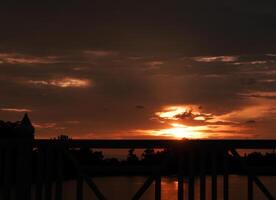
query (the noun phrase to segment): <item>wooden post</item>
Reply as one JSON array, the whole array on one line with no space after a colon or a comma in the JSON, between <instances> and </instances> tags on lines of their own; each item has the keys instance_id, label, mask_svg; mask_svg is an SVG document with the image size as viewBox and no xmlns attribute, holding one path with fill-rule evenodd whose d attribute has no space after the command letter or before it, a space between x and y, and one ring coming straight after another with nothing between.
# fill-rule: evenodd
<instances>
[{"instance_id":1,"label":"wooden post","mask_svg":"<svg viewBox=\"0 0 276 200\"><path fill-rule=\"evenodd\" d=\"M83 200L83 179L78 173L78 176L76 182L77 186L76 195L76 199L79 200Z\"/></svg>"},{"instance_id":2,"label":"wooden post","mask_svg":"<svg viewBox=\"0 0 276 200\"><path fill-rule=\"evenodd\" d=\"M183 200L184 198L184 181L183 164L183 150L181 146L180 147L178 150L178 200Z\"/></svg>"},{"instance_id":3,"label":"wooden post","mask_svg":"<svg viewBox=\"0 0 276 200\"><path fill-rule=\"evenodd\" d=\"M188 194L189 200L194 200L194 152L192 148L189 151L189 168L188 185Z\"/></svg>"},{"instance_id":4,"label":"wooden post","mask_svg":"<svg viewBox=\"0 0 276 200\"><path fill-rule=\"evenodd\" d=\"M42 181L43 183L43 176L42 176L44 169L43 171L44 161L44 154L43 150L44 150L41 146L37 148L37 160L36 166L37 164L36 177L35 194L35 199L38 200L42 200L42 192L43 186Z\"/></svg>"},{"instance_id":5,"label":"wooden post","mask_svg":"<svg viewBox=\"0 0 276 200\"><path fill-rule=\"evenodd\" d=\"M228 169L229 171L228 166L228 151L226 148L224 156L224 165L223 180L223 194L224 200L228 200L229 198L229 177L228 173L229 173Z\"/></svg>"},{"instance_id":6,"label":"wooden post","mask_svg":"<svg viewBox=\"0 0 276 200\"><path fill-rule=\"evenodd\" d=\"M29 141L24 144L25 152L24 151L25 157L24 155L25 159L24 166L25 168L23 173L25 173L26 180L25 185L25 199L27 200L31 199L31 192L32 176L32 172L33 164L32 160L33 146L32 141ZM23 198L19 198L22 200L23 200Z\"/></svg>"},{"instance_id":7,"label":"wooden post","mask_svg":"<svg viewBox=\"0 0 276 200\"><path fill-rule=\"evenodd\" d=\"M248 177L248 181L247 179L248 183L247 181L248 185L248 200L253 200L253 180L251 176L249 174Z\"/></svg>"},{"instance_id":8,"label":"wooden post","mask_svg":"<svg viewBox=\"0 0 276 200\"><path fill-rule=\"evenodd\" d=\"M202 149L200 152L200 200L205 200L206 198L206 179L205 172L206 174L205 166L206 168L205 164L206 160L205 155L205 149Z\"/></svg>"},{"instance_id":9,"label":"wooden post","mask_svg":"<svg viewBox=\"0 0 276 200\"><path fill-rule=\"evenodd\" d=\"M17 154L16 158L16 199L29 200L31 196L31 192L32 172L32 147L31 143L26 141L21 141L23 142L17 145L16 154Z\"/></svg>"},{"instance_id":10,"label":"wooden post","mask_svg":"<svg viewBox=\"0 0 276 200\"><path fill-rule=\"evenodd\" d=\"M212 159L211 157L212 161L212 188L211 186L212 190L212 200L217 200L217 168L216 164L217 166L216 159L216 149L214 149L216 148L212 149L211 155Z\"/></svg>"},{"instance_id":11,"label":"wooden post","mask_svg":"<svg viewBox=\"0 0 276 200\"><path fill-rule=\"evenodd\" d=\"M161 176L159 175L157 175L155 179L155 200L161 200Z\"/></svg>"},{"instance_id":12,"label":"wooden post","mask_svg":"<svg viewBox=\"0 0 276 200\"><path fill-rule=\"evenodd\" d=\"M5 164L4 159L5 159L4 156L4 152L2 146L0 149L0 198L3 198L3 194L4 188L3 189L4 181L4 164L5 166L4 162Z\"/></svg>"},{"instance_id":13,"label":"wooden post","mask_svg":"<svg viewBox=\"0 0 276 200\"><path fill-rule=\"evenodd\" d=\"M54 149L58 152L56 152L57 156L56 167L57 165L57 173L56 182L55 199L58 200L62 200L63 192L63 161L62 152L61 148L63 147L57 147Z\"/></svg>"},{"instance_id":14,"label":"wooden post","mask_svg":"<svg viewBox=\"0 0 276 200\"><path fill-rule=\"evenodd\" d=\"M4 161L4 177L3 194L3 199L6 200L10 200L11 198L11 178L12 180L11 173L12 173L11 170L12 166L11 159L11 147L7 147L5 148Z\"/></svg>"},{"instance_id":15,"label":"wooden post","mask_svg":"<svg viewBox=\"0 0 276 200\"><path fill-rule=\"evenodd\" d=\"M49 144L47 147L46 151L46 155L45 172L46 170L45 175L46 175L45 180L45 200L51 200L52 198L52 184L53 178L52 180L53 171L52 167L53 159L52 144Z\"/></svg>"}]
</instances>

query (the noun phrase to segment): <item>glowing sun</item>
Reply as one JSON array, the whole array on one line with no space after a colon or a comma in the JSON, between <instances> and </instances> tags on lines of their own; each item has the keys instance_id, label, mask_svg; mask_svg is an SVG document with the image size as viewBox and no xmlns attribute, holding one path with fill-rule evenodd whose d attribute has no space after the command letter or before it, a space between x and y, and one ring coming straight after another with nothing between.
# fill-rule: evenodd
<instances>
[{"instance_id":1,"label":"glowing sun","mask_svg":"<svg viewBox=\"0 0 276 200\"><path fill-rule=\"evenodd\" d=\"M156 133L159 135L174 137L179 139L186 138L194 139L198 138L202 138L205 136L200 132L199 128L200 129L199 127L192 127L186 126L182 124L181 124L174 123L170 125L173 127L169 128L160 130Z\"/></svg>"}]
</instances>

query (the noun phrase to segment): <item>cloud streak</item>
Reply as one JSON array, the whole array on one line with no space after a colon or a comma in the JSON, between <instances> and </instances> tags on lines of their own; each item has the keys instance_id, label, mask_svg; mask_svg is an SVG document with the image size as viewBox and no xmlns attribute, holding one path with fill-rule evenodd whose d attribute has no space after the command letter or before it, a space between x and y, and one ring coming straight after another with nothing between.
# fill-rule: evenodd
<instances>
[{"instance_id":1,"label":"cloud streak","mask_svg":"<svg viewBox=\"0 0 276 200\"><path fill-rule=\"evenodd\" d=\"M193 57L192 60L199 62L205 62L209 63L210 62L232 62L237 61L239 57L237 56L200 56L198 57Z\"/></svg>"},{"instance_id":2,"label":"cloud streak","mask_svg":"<svg viewBox=\"0 0 276 200\"><path fill-rule=\"evenodd\" d=\"M51 86L63 88L84 88L91 87L92 85L92 81L88 79L82 79L70 77L66 77L66 78L57 79L45 80L30 80L26 82L29 84L39 86Z\"/></svg>"},{"instance_id":3,"label":"cloud streak","mask_svg":"<svg viewBox=\"0 0 276 200\"><path fill-rule=\"evenodd\" d=\"M10 112L20 112L18 113L23 112L32 112L32 110L31 109L21 108L2 108L0 109L1 111Z\"/></svg>"},{"instance_id":4,"label":"cloud streak","mask_svg":"<svg viewBox=\"0 0 276 200\"><path fill-rule=\"evenodd\" d=\"M101 58L113 56L118 55L118 52L106 50L87 50L83 52L85 56L97 58Z\"/></svg>"},{"instance_id":5,"label":"cloud streak","mask_svg":"<svg viewBox=\"0 0 276 200\"><path fill-rule=\"evenodd\" d=\"M1 64L3 64L5 63L14 65L19 64L28 64L32 65L37 64L50 64L57 63L59 62L56 56L50 56L42 57L27 55L16 53L0 53L0 60Z\"/></svg>"}]
</instances>

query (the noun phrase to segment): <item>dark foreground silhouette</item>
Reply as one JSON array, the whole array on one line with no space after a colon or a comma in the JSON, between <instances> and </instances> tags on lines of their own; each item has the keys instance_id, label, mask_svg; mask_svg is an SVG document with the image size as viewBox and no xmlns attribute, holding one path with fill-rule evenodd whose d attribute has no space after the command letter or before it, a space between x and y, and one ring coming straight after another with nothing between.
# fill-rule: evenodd
<instances>
[{"instance_id":1,"label":"dark foreground silhouette","mask_svg":"<svg viewBox=\"0 0 276 200\"><path fill-rule=\"evenodd\" d=\"M129 175L147 175L152 174L153 167L161 166L165 161L166 163L161 172L162 175L170 176L177 174L179 158L177 153L167 149L163 150L145 149L141 156L137 156L134 149L128 150L128 154L125 159L111 158L105 158L103 152L86 148L82 148L77 150L73 149L67 151L75 157L79 164L86 167L86 173L92 176ZM237 158L230 154L228 154L228 173L233 174L242 174L247 175L248 171L244 169L242 165L245 164L253 170L255 174L262 175L276 175L276 153L267 153L253 152ZM224 170L224 160L225 154L217 154L215 167L212 163L212 155L206 155L204 159L205 166L204 173L210 175L214 166L217 174L223 174ZM64 171L67 178L74 178L76 175L75 168L68 159L64 159L65 166ZM188 164L185 164L185 160L189 159L189 151L182 154L184 162L183 169L184 176L188 174L190 170ZM200 175L201 161L199 160L195 160L193 165L194 167L193 171L194 175ZM39 156L37 152L33 151L34 164ZM53 163L57 162L57 156L54 156ZM33 166L35 170L38 166ZM106 170L111 169L113 170Z\"/></svg>"},{"instance_id":2,"label":"dark foreground silhouette","mask_svg":"<svg viewBox=\"0 0 276 200\"><path fill-rule=\"evenodd\" d=\"M196 149L187 149L179 154L178 148L166 148L162 149L146 148L141 155L136 155L135 149L129 149L127 157L123 159L113 158L105 158L103 151L95 150L85 146L77 148L73 148L68 145L72 139L65 135L61 135L56 138L51 139L56 145L51 146L51 142L39 148L35 148L32 144L34 141L34 128L26 113L22 121L13 123L0 121L0 140L19 141L25 141L24 145L19 146L29 152L28 156L21 158L24 162L28 162L32 172L31 178L34 182L40 175L42 180L47 180L46 176L53 181L57 179L58 175L56 168L58 161L62 163L62 171L64 179L73 179L77 177L77 172L76 167L68 157L62 155L61 162L59 157L61 151L65 151L72 156L79 165L82 166L86 174L90 176L125 175L148 175L152 173L156 167L162 166L159 173L163 175L172 176L178 173L179 169L179 159L183 159L182 172L185 176L191 172L189 162L191 151L198 152L201 146ZM215 168L217 174L223 174L225 170L225 157L227 157L227 169L229 174L248 174L248 169L244 169L243 165L250 166L250 170L254 170L254 174L263 175L276 175L276 152L266 153L255 152L239 157L234 156L227 151L216 151L215 163L212 153L207 152L200 155L195 154L192 171L195 176L202 174L212 174L212 170ZM4 152L1 153L0 160L2 163L9 162L7 156L12 158L10 167L12 172L21 168L16 163L20 156L19 152L15 150L8 155ZM5 176L5 171L3 167L0 170L0 176ZM46 171L52 169L50 174L41 174L41 171ZM10 176L12 180L16 177ZM204 164L204 171L201 170Z\"/></svg>"},{"instance_id":3,"label":"dark foreground silhouette","mask_svg":"<svg viewBox=\"0 0 276 200\"><path fill-rule=\"evenodd\" d=\"M95 176L103 176L124 175L128 176L137 175L147 176L146 180L134 195L132 199L139 199L151 184L155 183L155 199L161 200L161 176L176 176L178 184L178 199L183 199L184 177L188 179L188 193L189 199L194 199L195 190L195 177L200 176L200 196L204 197L206 189L206 174L211 176L212 199L216 199L217 193L217 175L223 174L223 189L224 199L228 199L229 174L245 174L248 178L248 199L253 199L253 181L268 199L275 199L271 193L256 175L276 175L276 155L272 151L276 146L276 140L73 140L64 135L48 140L34 140L34 128L26 114L20 122L0 122L0 199L9 200L14 199L31 200L31 187L35 192L35 199L51 199L55 193L55 199L61 200L64 180L72 179L76 180L76 199L83 199L83 183L87 184L97 197L102 200L106 199L92 179ZM119 149L124 149L129 152L126 157L122 159L105 157L102 151L94 149L111 149L115 152ZM270 153L260 153L256 152L241 156L237 149L270 149ZM142 149L142 155L136 155L135 149Z\"/></svg>"}]
</instances>

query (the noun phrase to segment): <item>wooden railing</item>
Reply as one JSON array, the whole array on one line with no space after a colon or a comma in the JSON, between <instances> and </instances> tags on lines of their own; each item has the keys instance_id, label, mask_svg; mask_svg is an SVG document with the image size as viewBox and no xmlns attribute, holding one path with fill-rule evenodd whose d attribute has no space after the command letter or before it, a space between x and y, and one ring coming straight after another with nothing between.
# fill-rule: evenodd
<instances>
[{"instance_id":1,"label":"wooden railing","mask_svg":"<svg viewBox=\"0 0 276 200\"><path fill-rule=\"evenodd\" d=\"M69 140L65 141L55 140L36 140L32 141L14 140L0 140L0 199L7 200L28 200L32 199L39 200L63 200L63 186L65 175L64 171L68 166L68 162L76 170L73 176L76 181L76 200L83 200L83 186L84 182L88 185L98 199L103 200L107 199L87 172L87 167L93 168L93 166L82 166L78 159L69 150L82 148L103 149L143 149L147 148L171 150L177 157L177 168L176 173L178 181L178 200L184 200L184 178L188 179L188 200L195 200L195 177L199 175L200 185L200 200L206 200L206 178L207 174L211 175L211 192L212 200L217 200L217 179L218 173L222 173L223 177L223 200L229 200L229 175L230 173L228 164L230 155L240 161L240 166L245 172L248 178L248 184L247 191L249 200L253 200L253 182L260 189L267 199L271 200L275 198L246 162L240 156L237 149L276 149L276 140ZM155 185L155 200L161 200L161 181L163 173L167 167L169 155L161 163L155 166L150 166L151 173L144 183L137 191L132 198L134 200L140 199L148 188L153 184ZM102 172L111 170L113 166L104 166L97 170ZM219 163L223 163L222 170L218 170L218 159L224 159ZM128 170L132 168L139 170L140 168L136 166L127 166ZM206 158L210 157L211 163L207 163ZM53 181L56 188L53 191ZM30 190L34 191L33 196Z\"/></svg>"}]
</instances>

